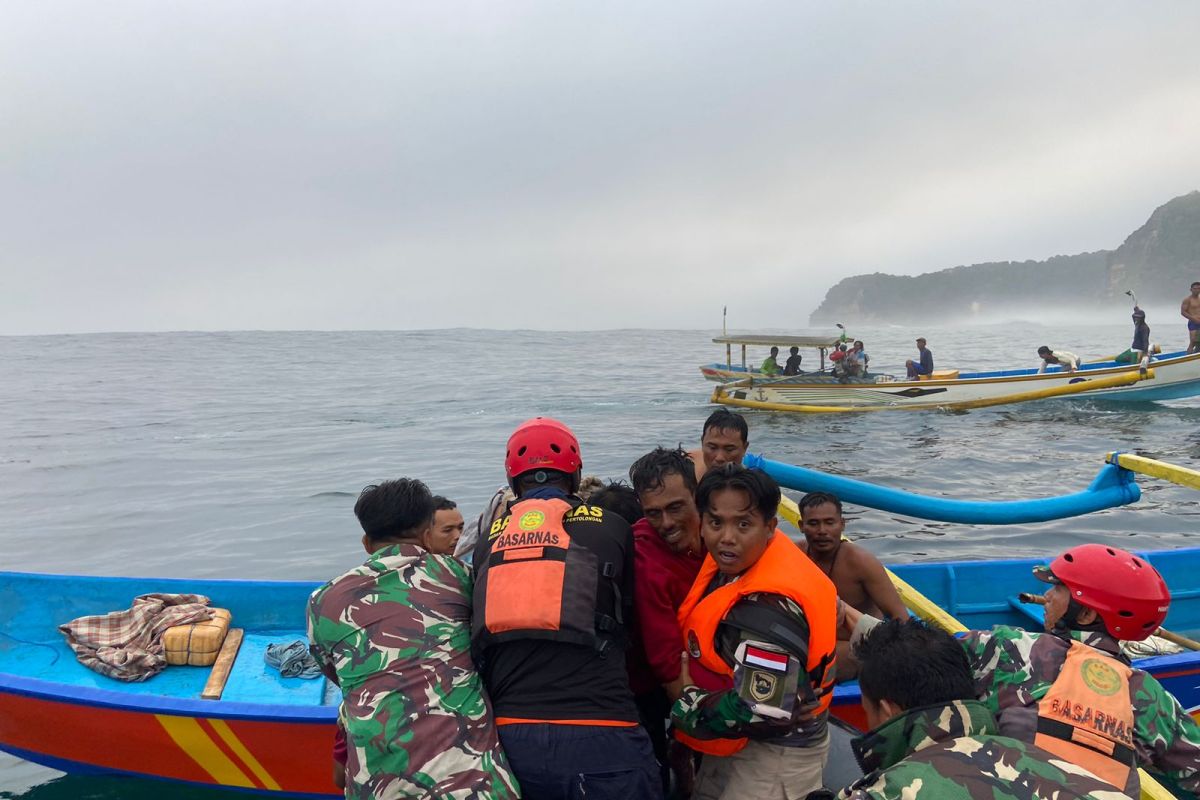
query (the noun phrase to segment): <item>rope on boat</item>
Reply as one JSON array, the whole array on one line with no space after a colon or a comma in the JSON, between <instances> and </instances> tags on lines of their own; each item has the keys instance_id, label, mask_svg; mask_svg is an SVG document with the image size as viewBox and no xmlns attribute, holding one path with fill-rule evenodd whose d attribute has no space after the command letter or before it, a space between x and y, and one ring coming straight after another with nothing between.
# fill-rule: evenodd
<instances>
[{"instance_id":1,"label":"rope on boat","mask_svg":"<svg viewBox=\"0 0 1200 800\"><path fill-rule=\"evenodd\" d=\"M59 659L59 648L49 644L42 642L27 640L17 637L0 630L0 635L10 640L21 644L45 648L51 650L53 658L49 666L55 665Z\"/></svg>"},{"instance_id":2,"label":"rope on boat","mask_svg":"<svg viewBox=\"0 0 1200 800\"><path fill-rule=\"evenodd\" d=\"M1105 464L1086 490L1068 495L1030 500L1000 501L969 501L922 495L769 460L760 455L747 455L744 462L747 467L762 469L784 487L802 492L823 491L835 494L844 502L916 518L954 523L999 525L1038 522L1067 518L1136 502L1141 494L1131 472L1112 464Z\"/></svg>"},{"instance_id":3,"label":"rope on boat","mask_svg":"<svg viewBox=\"0 0 1200 800\"><path fill-rule=\"evenodd\" d=\"M1175 465L1149 458L1132 454L1116 452L1111 452L1106 455L1105 462L1112 464L1129 471L1165 480L1187 487L1200 490L1200 472L1192 469Z\"/></svg>"}]
</instances>

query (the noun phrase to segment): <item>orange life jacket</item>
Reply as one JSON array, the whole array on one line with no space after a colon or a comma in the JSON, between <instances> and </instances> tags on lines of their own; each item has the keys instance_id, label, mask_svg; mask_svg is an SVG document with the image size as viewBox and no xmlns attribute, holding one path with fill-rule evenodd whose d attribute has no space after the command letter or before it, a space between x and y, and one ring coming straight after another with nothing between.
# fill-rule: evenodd
<instances>
[{"instance_id":1,"label":"orange life jacket","mask_svg":"<svg viewBox=\"0 0 1200 800\"><path fill-rule=\"evenodd\" d=\"M1134 743L1135 722L1130 689L1131 668L1120 661L1079 642L1072 642L1058 677L1038 704L1038 721L1034 744L1072 763L1079 765L1121 790L1128 788L1136 762Z\"/></svg>"},{"instance_id":2,"label":"orange life jacket","mask_svg":"<svg viewBox=\"0 0 1200 800\"><path fill-rule=\"evenodd\" d=\"M803 610L809 629L808 657L805 666L808 684L818 704L810 713L815 718L828 710L832 697L836 640L837 595L833 582L789 539L778 529L761 557L736 580L705 594L717 572L717 565L710 555L706 558L690 591L679 609L678 616L684 640L691 651L689 655L711 672L732 678L734 668L716 651L717 627L734 606L746 596L758 593L772 593L790 598ZM700 739L676 730L678 739L699 752L721 756L732 755L745 747L748 740L731 738Z\"/></svg>"},{"instance_id":3,"label":"orange life jacket","mask_svg":"<svg viewBox=\"0 0 1200 800\"><path fill-rule=\"evenodd\" d=\"M473 643L479 650L492 644L521 639L543 639L587 645L602 651L621 629L619 587L611 579L616 573L614 564L601 564L597 555L567 534L563 522L567 514L576 512L569 502L558 498L523 500L513 505L509 516L497 533L490 535L488 556L476 566L472 623Z\"/></svg>"}]
</instances>

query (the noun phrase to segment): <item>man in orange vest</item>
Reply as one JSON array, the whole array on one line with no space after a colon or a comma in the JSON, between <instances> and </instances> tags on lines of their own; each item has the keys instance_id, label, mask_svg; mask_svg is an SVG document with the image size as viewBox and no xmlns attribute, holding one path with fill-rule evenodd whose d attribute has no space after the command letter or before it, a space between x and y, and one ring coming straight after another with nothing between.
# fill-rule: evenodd
<instances>
[{"instance_id":1,"label":"man in orange vest","mask_svg":"<svg viewBox=\"0 0 1200 800\"><path fill-rule=\"evenodd\" d=\"M680 738L703 755L696 779L695 800L746 798L788 800L818 789L829 746L827 718L834 676L837 617L836 589L827 577L776 526L780 489L764 472L730 464L708 471L697 488L696 503L702 515L701 533L708 555L678 615L686 647L684 662L695 660L706 669L730 679L731 689L710 691L686 684L671 713Z\"/></svg>"},{"instance_id":2,"label":"man in orange vest","mask_svg":"<svg viewBox=\"0 0 1200 800\"><path fill-rule=\"evenodd\" d=\"M1119 641L1140 641L1151 635L1166 618L1170 597L1165 582L1151 564L1126 551L1099 544L1085 544L1066 551L1047 566L1035 568L1035 576L1051 585L1045 595L1044 634L1007 626L965 633L960 640L971 663L979 695L998 720L1000 733L1035 745L1084 768L1131 797L1139 796L1139 765L1191 796L1200 795L1200 727L1151 674L1132 667L1121 651ZM854 630L852 645L878 621L848 606L844 608L844 626Z\"/></svg>"},{"instance_id":3,"label":"man in orange vest","mask_svg":"<svg viewBox=\"0 0 1200 800\"><path fill-rule=\"evenodd\" d=\"M626 628L632 612L634 551L630 525L619 515L577 498L582 462L578 441L567 425L538 417L519 426L509 439L505 465L516 499L488 531L481 531L472 562L475 573L472 619L472 646L494 709L500 739L524 797L540 800L572 800L583 796L661 799L662 787L649 738L641 726L625 667Z\"/></svg>"}]
</instances>

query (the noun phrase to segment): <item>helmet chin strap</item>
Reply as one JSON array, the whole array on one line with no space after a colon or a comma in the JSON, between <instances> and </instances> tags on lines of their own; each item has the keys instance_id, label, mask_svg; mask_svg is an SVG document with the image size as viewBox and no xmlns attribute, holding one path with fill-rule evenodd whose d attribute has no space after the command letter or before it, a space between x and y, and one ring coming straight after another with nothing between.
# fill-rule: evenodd
<instances>
[{"instance_id":1,"label":"helmet chin strap","mask_svg":"<svg viewBox=\"0 0 1200 800\"><path fill-rule=\"evenodd\" d=\"M1052 632L1064 636L1072 631L1095 632L1107 632L1103 621L1097 616L1094 622L1085 625L1078 622L1078 618L1086 608L1072 598L1068 602L1068 606L1064 614L1056 623Z\"/></svg>"}]
</instances>

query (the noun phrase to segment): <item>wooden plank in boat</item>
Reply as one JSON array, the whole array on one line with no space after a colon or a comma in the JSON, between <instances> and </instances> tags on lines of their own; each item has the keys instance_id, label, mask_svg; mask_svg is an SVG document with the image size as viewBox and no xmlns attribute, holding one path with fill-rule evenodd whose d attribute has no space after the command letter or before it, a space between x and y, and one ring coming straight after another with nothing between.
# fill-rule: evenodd
<instances>
[{"instance_id":1,"label":"wooden plank in boat","mask_svg":"<svg viewBox=\"0 0 1200 800\"><path fill-rule=\"evenodd\" d=\"M201 698L212 700L220 699L236 658L245 632L240 628L234 628L229 631L213 665L207 682L201 693Z\"/></svg>"}]
</instances>

